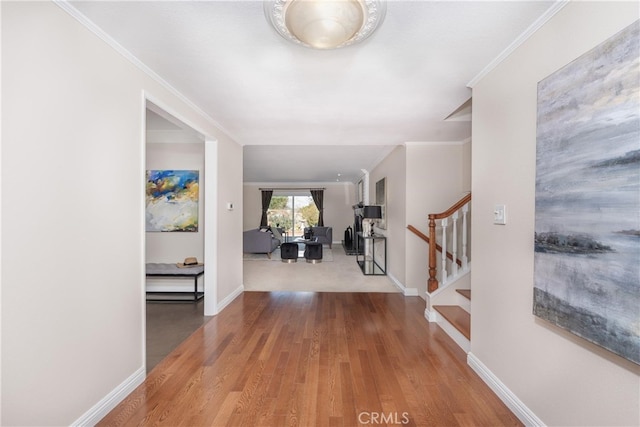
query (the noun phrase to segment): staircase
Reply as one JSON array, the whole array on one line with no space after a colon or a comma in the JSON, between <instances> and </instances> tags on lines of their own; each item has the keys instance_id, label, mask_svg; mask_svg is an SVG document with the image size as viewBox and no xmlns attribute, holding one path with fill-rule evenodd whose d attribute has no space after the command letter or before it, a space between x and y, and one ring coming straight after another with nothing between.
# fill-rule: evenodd
<instances>
[{"instance_id":1,"label":"staircase","mask_svg":"<svg viewBox=\"0 0 640 427\"><path fill-rule=\"evenodd\" d=\"M471 291L468 289L456 289L456 291L463 301L460 305L436 305L432 306L436 314L436 322L467 354L470 350L471 328L471 318L470 311Z\"/></svg>"},{"instance_id":2,"label":"staircase","mask_svg":"<svg viewBox=\"0 0 640 427\"><path fill-rule=\"evenodd\" d=\"M427 288L425 316L428 321L437 323L465 352L470 352L471 326L471 301L470 278L471 263L468 251L467 242L471 194L468 194L443 213L429 214L429 237L412 225L407 226L409 230L429 244L429 275ZM450 253L446 248L452 248Z\"/></svg>"}]
</instances>

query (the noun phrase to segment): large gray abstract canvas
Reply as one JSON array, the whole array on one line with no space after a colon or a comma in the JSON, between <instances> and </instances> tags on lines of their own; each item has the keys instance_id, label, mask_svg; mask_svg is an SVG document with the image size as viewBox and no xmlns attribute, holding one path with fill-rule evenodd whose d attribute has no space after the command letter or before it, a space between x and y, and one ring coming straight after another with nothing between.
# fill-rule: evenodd
<instances>
[{"instance_id":1,"label":"large gray abstract canvas","mask_svg":"<svg viewBox=\"0 0 640 427\"><path fill-rule=\"evenodd\" d=\"M534 284L534 314L640 365L640 20L630 26L540 82L538 86Z\"/></svg>"}]
</instances>

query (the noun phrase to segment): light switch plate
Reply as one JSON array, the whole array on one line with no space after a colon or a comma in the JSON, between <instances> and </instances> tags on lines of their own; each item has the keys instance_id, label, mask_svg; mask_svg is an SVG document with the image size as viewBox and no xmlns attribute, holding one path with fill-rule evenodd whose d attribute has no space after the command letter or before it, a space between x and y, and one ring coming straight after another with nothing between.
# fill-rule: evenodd
<instances>
[{"instance_id":1,"label":"light switch plate","mask_svg":"<svg viewBox=\"0 0 640 427\"><path fill-rule=\"evenodd\" d=\"M507 224L506 223L506 206L504 205L495 205L494 214L494 224L503 225Z\"/></svg>"}]
</instances>

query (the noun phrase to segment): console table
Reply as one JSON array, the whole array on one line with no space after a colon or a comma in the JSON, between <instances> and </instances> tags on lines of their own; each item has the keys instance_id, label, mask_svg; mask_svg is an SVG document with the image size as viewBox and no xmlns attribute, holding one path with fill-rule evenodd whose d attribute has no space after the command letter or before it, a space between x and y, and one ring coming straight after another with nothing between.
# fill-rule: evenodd
<instances>
[{"instance_id":1,"label":"console table","mask_svg":"<svg viewBox=\"0 0 640 427\"><path fill-rule=\"evenodd\" d=\"M364 244L361 252L356 253L356 261L360 267L364 275L386 275L386 254L387 250L386 245L386 237L382 235L376 235L364 236L362 232L357 232L356 234L358 238L363 239ZM380 257L384 259L381 266L380 261ZM376 246L381 246L382 252L380 248L376 249ZM378 253L378 258L376 258L376 250Z\"/></svg>"},{"instance_id":2,"label":"console table","mask_svg":"<svg viewBox=\"0 0 640 427\"><path fill-rule=\"evenodd\" d=\"M198 292L198 278L204 274L204 265L181 268L175 264L163 263L146 263L146 277L190 278L194 278L194 288L193 292L188 291L180 292L164 292L156 291L146 292L147 297L146 300L149 301L184 302L196 302L204 297L204 292Z\"/></svg>"}]
</instances>

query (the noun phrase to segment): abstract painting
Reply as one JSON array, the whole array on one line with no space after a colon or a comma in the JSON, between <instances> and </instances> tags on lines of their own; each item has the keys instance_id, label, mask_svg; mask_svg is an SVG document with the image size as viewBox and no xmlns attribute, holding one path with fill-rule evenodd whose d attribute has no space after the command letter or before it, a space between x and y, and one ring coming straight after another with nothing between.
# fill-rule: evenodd
<instances>
[{"instance_id":1,"label":"abstract painting","mask_svg":"<svg viewBox=\"0 0 640 427\"><path fill-rule=\"evenodd\" d=\"M630 26L540 82L538 88L535 217L534 285L533 314L640 365L640 22L636 22Z\"/></svg>"},{"instance_id":2,"label":"abstract painting","mask_svg":"<svg viewBox=\"0 0 640 427\"><path fill-rule=\"evenodd\" d=\"M199 170L148 170L146 174L146 231L175 232L198 232L199 176Z\"/></svg>"}]
</instances>

